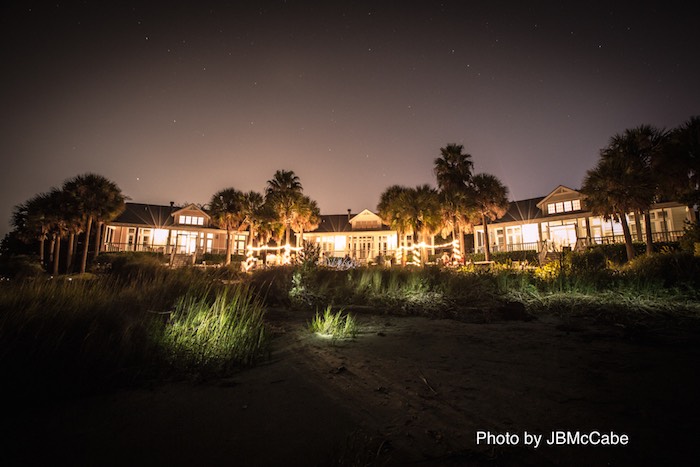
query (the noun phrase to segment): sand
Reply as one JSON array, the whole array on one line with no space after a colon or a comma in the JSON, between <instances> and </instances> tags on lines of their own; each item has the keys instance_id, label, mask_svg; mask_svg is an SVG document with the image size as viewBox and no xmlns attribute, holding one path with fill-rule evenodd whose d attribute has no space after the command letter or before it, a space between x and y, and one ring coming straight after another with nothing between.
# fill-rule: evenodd
<instances>
[{"instance_id":1,"label":"sand","mask_svg":"<svg viewBox=\"0 0 700 467\"><path fill-rule=\"evenodd\" d=\"M585 314L567 318L548 314L529 321L488 320L481 322L390 316L374 311L356 311L361 331L355 339L334 341L311 334L306 327L312 313L272 309L267 315L273 338L271 355L259 365L222 380L168 383L76 399L47 408L22 407L5 418L1 465L229 465L233 466L340 465L464 465L468 466L571 465L686 465L698 459L693 446L700 433L696 425L700 417L700 325L661 317L633 326L598 322ZM546 445L552 431L625 435L630 439L627 445ZM509 435L511 444L477 443L478 432ZM524 432L544 436L539 447L525 445Z\"/></svg>"}]
</instances>

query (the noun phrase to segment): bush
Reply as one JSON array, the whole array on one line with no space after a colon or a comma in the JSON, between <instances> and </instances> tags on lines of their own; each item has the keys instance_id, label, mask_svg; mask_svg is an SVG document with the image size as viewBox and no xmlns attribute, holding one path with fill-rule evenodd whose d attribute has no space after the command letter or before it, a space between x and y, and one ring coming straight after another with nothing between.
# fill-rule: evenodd
<instances>
[{"instance_id":1,"label":"bush","mask_svg":"<svg viewBox=\"0 0 700 467\"><path fill-rule=\"evenodd\" d=\"M511 265L513 261L526 262L533 264L536 264L538 260L538 253L533 250L526 250L522 251L491 252L491 260L495 262L495 263ZM465 255L465 260L475 262L485 261L485 253L474 253Z\"/></svg>"},{"instance_id":2,"label":"bush","mask_svg":"<svg viewBox=\"0 0 700 467\"><path fill-rule=\"evenodd\" d=\"M624 243L615 244L597 245L590 247L588 251L595 251L600 253L610 262L617 265L624 265L627 261L626 247ZM680 250L679 242L655 242L653 245L653 252L668 252ZM635 242L633 245L635 253L635 257L646 255L646 244L644 243Z\"/></svg>"},{"instance_id":3,"label":"bush","mask_svg":"<svg viewBox=\"0 0 700 467\"><path fill-rule=\"evenodd\" d=\"M93 266L92 271L100 273L110 273L127 280L152 279L164 270L168 262L167 258L163 253L143 252L125 252L121 253L106 253L99 255Z\"/></svg>"},{"instance_id":4,"label":"bush","mask_svg":"<svg viewBox=\"0 0 700 467\"><path fill-rule=\"evenodd\" d=\"M37 258L30 256L20 255L3 258L0 262L0 278L11 279L20 279L36 278L45 275L45 271Z\"/></svg>"},{"instance_id":5,"label":"bush","mask_svg":"<svg viewBox=\"0 0 700 467\"><path fill-rule=\"evenodd\" d=\"M668 288L682 285L694 288L700 287L700 258L685 252L671 252L673 253L658 254L636 258L622 270L627 279L640 285L649 286L659 285Z\"/></svg>"},{"instance_id":6,"label":"bush","mask_svg":"<svg viewBox=\"0 0 700 467\"><path fill-rule=\"evenodd\" d=\"M607 264L607 260L603 252L599 249L591 249L583 252L573 252L565 255L565 262L570 269L571 274L586 275L591 275L605 269Z\"/></svg>"},{"instance_id":7,"label":"bush","mask_svg":"<svg viewBox=\"0 0 700 467\"><path fill-rule=\"evenodd\" d=\"M219 265L224 264L225 260L225 254L204 253L201 258L200 263L204 263L214 265Z\"/></svg>"},{"instance_id":8,"label":"bush","mask_svg":"<svg viewBox=\"0 0 700 467\"><path fill-rule=\"evenodd\" d=\"M700 223L693 222L693 223L687 221L685 222L684 235L680 238L679 242L681 250L694 254L700 243Z\"/></svg>"},{"instance_id":9,"label":"bush","mask_svg":"<svg viewBox=\"0 0 700 467\"><path fill-rule=\"evenodd\" d=\"M264 301L267 305L274 306L290 306L289 292L292 286L292 276L295 268L290 265L286 266L268 267L254 270L248 279L251 287Z\"/></svg>"}]
</instances>

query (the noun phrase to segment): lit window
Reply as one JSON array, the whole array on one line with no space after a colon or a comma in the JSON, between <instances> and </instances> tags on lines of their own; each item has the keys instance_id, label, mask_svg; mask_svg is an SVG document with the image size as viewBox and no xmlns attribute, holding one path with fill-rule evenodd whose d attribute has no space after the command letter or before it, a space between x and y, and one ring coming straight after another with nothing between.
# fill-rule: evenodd
<instances>
[{"instance_id":1,"label":"lit window","mask_svg":"<svg viewBox=\"0 0 700 467\"><path fill-rule=\"evenodd\" d=\"M560 213L564 211L563 203L561 202L557 202L555 206L556 213Z\"/></svg>"},{"instance_id":2,"label":"lit window","mask_svg":"<svg viewBox=\"0 0 700 467\"><path fill-rule=\"evenodd\" d=\"M581 210L581 203L579 199L575 199L577 200L573 200L572 203L573 210Z\"/></svg>"},{"instance_id":3,"label":"lit window","mask_svg":"<svg viewBox=\"0 0 700 467\"><path fill-rule=\"evenodd\" d=\"M554 203L550 203L547 208L548 212L548 214L554 214L555 212L555 207Z\"/></svg>"},{"instance_id":4,"label":"lit window","mask_svg":"<svg viewBox=\"0 0 700 467\"><path fill-rule=\"evenodd\" d=\"M572 202L570 201L565 201L564 204L564 210L565 212L569 212L572 211Z\"/></svg>"},{"instance_id":5,"label":"lit window","mask_svg":"<svg viewBox=\"0 0 700 467\"><path fill-rule=\"evenodd\" d=\"M203 225L204 221L204 218L202 217L197 217L197 225Z\"/></svg>"}]
</instances>

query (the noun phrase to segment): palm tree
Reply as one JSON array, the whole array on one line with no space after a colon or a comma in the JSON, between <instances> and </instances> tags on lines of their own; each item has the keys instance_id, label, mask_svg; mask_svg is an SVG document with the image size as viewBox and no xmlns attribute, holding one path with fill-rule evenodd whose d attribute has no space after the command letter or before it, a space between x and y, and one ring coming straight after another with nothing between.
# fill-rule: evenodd
<instances>
[{"instance_id":1,"label":"palm tree","mask_svg":"<svg viewBox=\"0 0 700 467\"><path fill-rule=\"evenodd\" d=\"M50 202L51 200L49 193L42 193L36 195L25 202L14 207L12 217L12 225L20 240L27 242L39 241L39 260L43 266L45 259L45 242L50 232L52 226L50 217L52 215Z\"/></svg>"},{"instance_id":2,"label":"palm tree","mask_svg":"<svg viewBox=\"0 0 700 467\"><path fill-rule=\"evenodd\" d=\"M426 184L408 190L403 200L406 204L404 210L404 214L407 218L413 232L418 234L419 243L426 243L429 237L439 231L442 224L441 208L437 190ZM421 248L421 260L424 265L428 258L428 253L426 248Z\"/></svg>"},{"instance_id":3,"label":"palm tree","mask_svg":"<svg viewBox=\"0 0 700 467\"><path fill-rule=\"evenodd\" d=\"M86 269L92 224L96 222L101 223L115 218L125 209L125 197L115 183L100 175L91 173L87 173L75 177L66 181L63 186L63 190L71 197L81 215L81 222L84 227L84 244L80 272L84 273ZM99 248L99 241L98 237L96 248Z\"/></svg>"},{"instance_id":4,"label":"palm tree","mask_svg":"<svg viewBox=\"0 0 700 467\"><path fill-rule=\"evenodd\" d=\"M629 199L626 188L626 171L625 161L619 158L601 158L595 168L588 171L585 177L580 192L585 196L587 208L595 215L601 216L606 220L616 220L622 225L626 248L626 252L628 260L634 259L635 254L630 230L626 215L630 210Z\"/></svg>"},{"instance_id":5,"label":"palm tree","mask_svg":"<svg viewBox=\"0 0 700 467\"><path fill-rule=\"evenodd\" d=\"M62 207L61 211L66 222L66 229L68 233L68 241L66 261L66 272L70 274L73 270L73 258L77 245L75 241L77 235L83 232L84 226L82 222L82 215L77 204L75 199L67 193L64 194L65 203Z\"/></svg>"},{"instance_id":6,"label":"palm tree","mask_svg":"<svg viewBox=\"0 0 700 467\"><path fill-rule=\"evenodd\" d=\"M666 142L666 146L654 165L653 170L662 177L662 196L684 202L689 208L690 213L694 211L694 206L700 204L700 116L693 116L677 128L671 131Z\"/></svg>"},{"instance_id":7,"label":"palm tree","mask_svg":"<svg viewBox=\"0 0 700 467\"><path fill-rule=\"evenodd\" d=\"M439 231L442 224L442 219L440 209L440 203L437 191L428 185L423 185L412 188L395 185L390 187L382 193L377 209L383 222L395 230L403 240L408 232L412 232L415 243L425 242L429 236ZM424 263L427 259L427 251L424 247L421 251L421 258ZM405 264L405 255L402 255L402 265Z\"/></svg>"},{"instance_id":8,"label":"palm tree","mask_svg":"<svg viewBox=\"0 0 700 467\"><path fill-rule=\"evenodd\" d=\"M307 196L300 196L295 203L293 217L291 223L291 227L297 235L296 247L300 247L304 231L309 231L317 228L320 222L320 210L316 202Z\"/></svg>"},{"instance_id":9,"label":"palm tree","mask_svg":"<svg viewBox=\"0 0 700 467\"><path fill-rule=\"evenodd\" d=\"M293 220L295 206L303 192L303 188L299 178L293 171L277 170L272 178L267 182L266 195L266 200L274 209L278 216L280 221L285 227L285 241L288 246L290 241L291 224Z\"/></svg>"},{"instance_id":10,"label":"palm tree","mask_svg":"<svg viewBox=\"0 0 700 467\"><path fill-rule=\"evenodd\" d=\"M485 260L490 262L490 245L488 227L488 222L496 220L503 216L506 212L509 206L508 197L508 189L501 182L498 178L490 174L482 173L473 176L470 186L470 196L474 202L475 212L481 219L484 230Z\"/></svg>"},{"instance_id":11,"label":"palm tree","mask_svg":"<svg viewBox=\"0 0 700 467\"><path fill-rule=\"evenodd\" d=\"M52 237L53 257L53 275L58 275L60 270L60 260L61 242L68 232L68 227L73 218L73 213L66 210L66 206L70 203L70 196L65 191L54 188L48 193L47 206L47 217L50 227L50 232Z\"/></svg>"},{"instance_id":12,"label":"palm tree","mask_svg":"<svg viewBox=\"0 0 700 467\"><path fill-rule=\"evenodd\" d=\"M438 184L438 188L442 191L460 192L464 190L472 177L473 162L470 154L463 153L464 148L463 145L449 144L445 147L440 149L441 157L434 159L434 172L436 176Z\"/></svg>"},{"instance_id":13,"label":"palm tree","mask_svg":"<svg viewBox=\"0 0 700 467\"><path fill-rule=\"evenodd\" d=\"M606 193L597 193L587 192L595 203L607 199L609 203L607 209L598 207L600 211L621 220L629 260L634 256L631 234L627 235L624 229L628 226L626 216L628 212L635 212L637 219L637 231L641 232L639 213L644 213L646 228L646 252L651 255L653 248L653 241L649 211L651 206L658 198L661 192L662 179L654 166L659 164L667 132L648 125L642 125L613 136L606 147L601 150L599 167L594 170L592 182L597 183L597 189L606 189ZM608 171L599 174L595 171Z\"/></svg>"},{"instance_id":14,"label":"palm tree","mask_svg":"<svg viewBox=\"0 0 700 467\"><path fill-rule=\"evenodd\" d=\"M470 225L469 221L471 208L468 202L468 189L472 176L473 163L471 154L463 153L464 145L448 144L445 148L440 148L441 156L434 161L434 170L440 192L444 221L454 240L456 226L459 232L459 249L463 250L464 229Z\"/></svg>"},{"instance_id":15,"label":"palm tree","mask_svg":"<svg viewBox=\"0 0 700 467\"><path fill-rule=\"evenodd\" d=\"M226 267L231 264L231 253L233 236L231 232L238 231L244 226L245 216L243 213L243 193L233 188L227 188L217 192L213 195L209 204L209 211L213 223L227 232L225 262Z\"/></svg>"},{"instance_id":16,"label":"palm tree","mask_svg":"<svg viewBox=\"0 0 700 467\"><path fill-rule=\"evenodd\" d=\"M281 244L281 240L284 236L286 230L285 226L280 220L277 212L270 199L265 199L260 212L260 224L258 227L258 234L259 242L266 245L273 238L277 244Z\"/></svg>"},{"instance_id":17,"label":"palm tree","mask_svg":"<svg viewBox=\"0 0 700 467\"><path fill-rule=\"evenodd\" d=\"M249 231L248 246L249 251L253 246L253 240L256 236L257 231L263 221L263 215L264 197L259 193L254 191L250 191L241 195L241 214L243 218L243 224L248 226Z\"/></svg>"},{"instance_id":18,"label":"palm tree","mask_svg":"<svg viewBox=\"0 0 700 467\"><path fill-rule=\"evenodd\" d=\"M383 223L387 225L393 230L397 230L398 242L398 247L406 246L407 241L406 236L411 227L408 217L405 213L406 205L405 199L407 191L411 189L397 184L388 188L381 194L377 209L379 215ZM406 265L406 253L401 256L401 264Z\"/></svg>"}]
</instances>

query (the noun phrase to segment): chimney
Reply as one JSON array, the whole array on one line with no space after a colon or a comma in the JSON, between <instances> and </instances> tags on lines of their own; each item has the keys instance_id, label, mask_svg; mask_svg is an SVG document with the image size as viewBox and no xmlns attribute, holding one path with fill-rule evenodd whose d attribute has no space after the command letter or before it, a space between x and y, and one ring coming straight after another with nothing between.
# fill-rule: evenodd
<instances>
[{"instance_id":1,"label":"chimney","mask_svg":"<svg viewBox=\"0 0 700 467\"><path fill-rule=\"evenodd\" d=\"M347 209L348 217L348 221L350 221L351 217L351 209Z\"/></svg>"}]
</instances>

